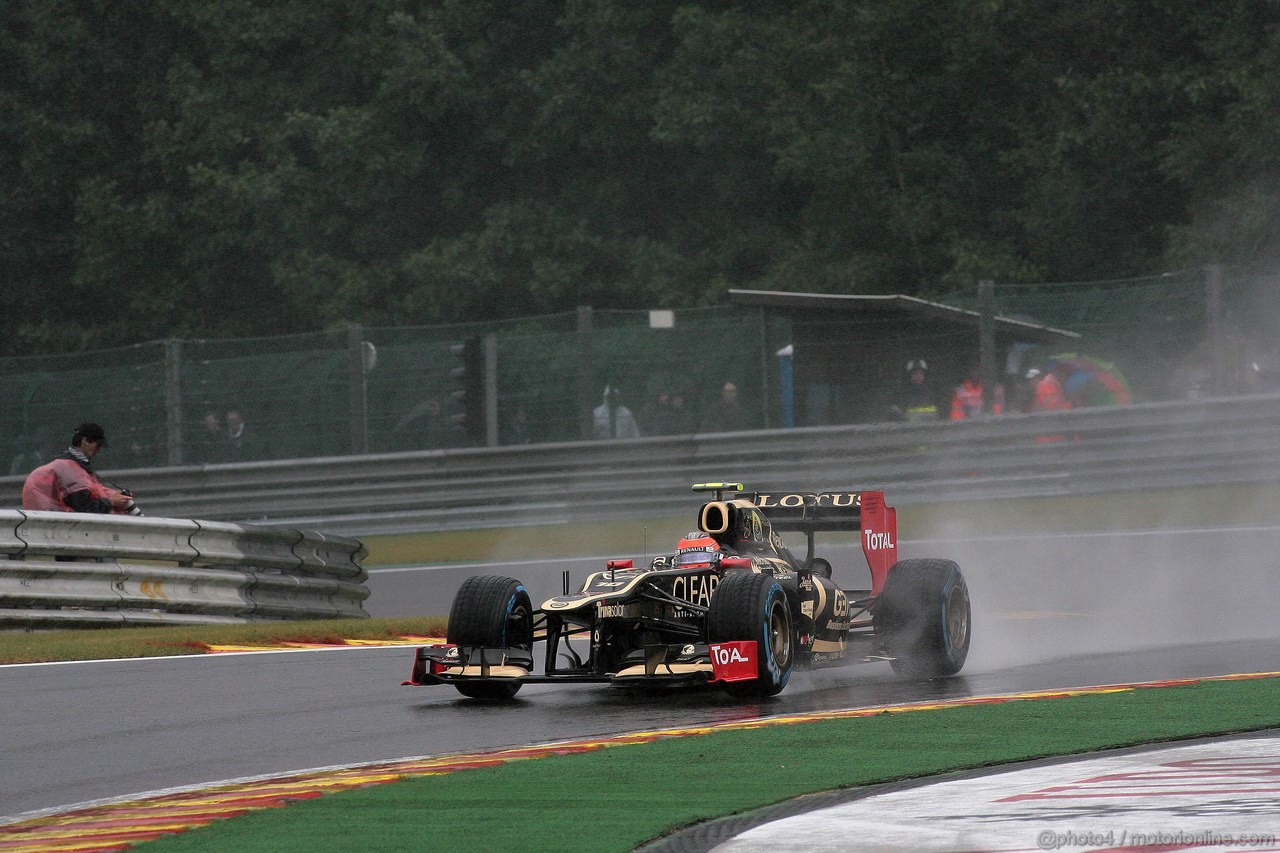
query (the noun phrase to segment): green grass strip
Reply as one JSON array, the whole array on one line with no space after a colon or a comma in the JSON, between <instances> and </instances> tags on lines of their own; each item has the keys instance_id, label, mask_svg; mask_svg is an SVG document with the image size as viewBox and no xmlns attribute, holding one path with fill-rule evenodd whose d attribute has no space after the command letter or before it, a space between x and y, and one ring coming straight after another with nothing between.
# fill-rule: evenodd
<instances>
[{"instance_id":1,"label":"green grass strip","mask_svg":"<svg viewBox=\"0 0 1280 853\"><path fill-rule=\"evenodd\" d=\"M242 624L147 627L113 627L46 630L17 630L0 633L0 664L148 657L207 653L209 645L268 646L281 643L338 643L344 640L386 640L404 636L444 637L445 617L416 617L412 618L342 619Z\"/></svg>"},{"instance_id":2,"label":"green grass strip","mask_svg":"<svg viewBox=\"0 0 1280 853\"><path fill-rule=\"evenodd\" d=\"M457 851L517 850L597 853L627 850L687 824L748 811L803 794L1045 757L1214 734L1280 727L1280 677L1243 681L1221 681L1111 693L880 714L681 737L408 780L349 791L220 822L145 845L147 852L236 850L257 852L390 850ZM476 709L477 715L509 714L512 727L519 726L520 707ZM423 719L424 739L430 736L430 722Z\"/></svg>"}]
</instances>

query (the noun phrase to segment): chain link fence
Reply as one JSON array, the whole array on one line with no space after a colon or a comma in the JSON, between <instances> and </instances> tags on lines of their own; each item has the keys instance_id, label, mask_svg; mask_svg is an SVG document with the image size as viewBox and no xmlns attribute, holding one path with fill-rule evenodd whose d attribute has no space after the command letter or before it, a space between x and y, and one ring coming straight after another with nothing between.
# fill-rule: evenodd
<instances>
[{"instance_id":1,"label":"chain link fence","mask_svg":"<svg viewBox=\"0 0 1280 853\"><path fill-rule=\"evenodd\" d=\"M119 469L451 448L484 444L456 423L460 344L469 338L489 338L495 355L488 389L494 394L497 445L573 441L597 437L596 409L605 404L603 424L617 426L629 411L642 436L719 431L717 401L725 382L736 385L742 430L787 426L788 365L777 353L792 343L790 323L755 308L725 306L671 311L586 310L502 321L413 327L353 327L320 333L237 340L172 340L76 354L0 359L0 447L10 451L3 473L22 474L64 449L74 425L86 419L102 422L112 444L102 464ZM1276 318L1280 316L1280 279L1272 277L1220 281L1220 347L1211 352L1206 273L1188 272L1139 279L1031 285L996 284L996 313L1081 332L1080 350L1115 367L1131 383L1135 402L1189 397L1274 389ZM1210 390L1205 382L1217 357L1226 380ZM945 301L960 307L976 307L968 294ZM873 376L876 366L849 366Z\"/></svg>"},{"instance_id":2,"label":"chain link fence","mask_svg":"<svg viewBox=\"0 0 1280 853\"><path fill-rule=\"evenodd\" d=\"M358 327L312 334L236 340L174 340L77 354L0 360L0 442L11 451L5 473L21 474L64 449L75 424L92 418L105 426L111 444L102 462L116 469L464 447L477 444L453 418L460 413L457 346L470 337L492 336L496 346L496 414L499 444L572 441L595 436L594 409L603 404L605 387L613 389L614 423L622 410L631 412L642 436L699 431L701 416L726 381L738 386L745 429L771 426L765 391L770 381L764 319L755 309L709 308L667 312L587 310L488 323L406 327ZM668 416L659 399L678 401L684 412Z\"/></svg>"},{"instance_id":3,"label":"chain link fence","mask_svg":"<svg viewBox=\"0 0 1280 853\"><path fill-rule=\"evenodd\" d=\"M1224 277L1211 267L1129 279L1032 284L996 283L994 287L995 313L1011 318L1031 320L1081 333L1079 354L1116 372L1132 390L1134 401L1176 400L1280 390L1280 278L1273 276ZM945 303L977 311L977 293L944 298ZM1024 353L1026 363L1059 354L1048 350Z\"/></svg>"}]
</instances>

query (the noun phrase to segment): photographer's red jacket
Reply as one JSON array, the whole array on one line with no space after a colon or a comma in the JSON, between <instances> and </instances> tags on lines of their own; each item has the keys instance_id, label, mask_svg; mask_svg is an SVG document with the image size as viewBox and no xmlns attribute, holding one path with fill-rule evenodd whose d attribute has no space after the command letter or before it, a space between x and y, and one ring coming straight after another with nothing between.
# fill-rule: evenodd
<instances>
[{"instance_id":1,"label":"photographer's red jacket","mask_svg":"<svg viewBox=\"0 0 1280 853\"><path fill-rule=\"evenodd\" d=\"M113 511L108 498L119 491L104 484L93 471L74 458L61 456L31 471L24 484L22 497L23 509L51 511L109 513Z\"/></svg>"}]
</instances>

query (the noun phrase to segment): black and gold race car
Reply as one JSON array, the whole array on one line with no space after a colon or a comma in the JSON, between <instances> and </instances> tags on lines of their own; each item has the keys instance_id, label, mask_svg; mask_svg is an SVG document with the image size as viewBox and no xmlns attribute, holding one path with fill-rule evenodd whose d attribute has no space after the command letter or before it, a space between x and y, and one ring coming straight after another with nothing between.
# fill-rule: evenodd
<instances>
[{"instance_id":1,"label":"black and gold race car","mask_svg":"<svg viewBox=\"0 0 1280 853\"><path fill-rule=\"evenodd\" d=\"M707 483L693 486L693 491L712 493L697 516L697 529L680 540L675 550L637 568L631 560L609 560L603 570L589 574L579 592L555 596L535 609L520 581L504 576L475 576L464 582L453 601L445 643L418 648L409 685L453 684L466 697L509 699L526 683L599 682L617 686L716 685L738 696L768 696L782 691L794 670L888 660L896 672L917 680L956 674L964 664L970 644L971 612L967 585L955 561L935 558L897 560L896 514L879 491L745 493L740 483ZM850 531L859 537L870 575L870 589L842 589L832 581L832 563L814 553L817 533ZM789 550L781 533L803 533L808 551L801 560ZM543 643L541 673L534 648Z\"/></svg>"}]
</instances>

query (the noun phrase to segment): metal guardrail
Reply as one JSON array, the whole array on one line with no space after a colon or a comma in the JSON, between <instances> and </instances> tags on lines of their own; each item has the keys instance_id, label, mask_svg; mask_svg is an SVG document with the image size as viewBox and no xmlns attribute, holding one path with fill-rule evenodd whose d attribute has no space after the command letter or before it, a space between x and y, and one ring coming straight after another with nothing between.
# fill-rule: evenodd
<instances>
[{"instance_id":1,"label":"metal guardrail","mask_svg":"<svg viewBox=\"0 0 1280 853\"><path fill-rule=\"evenodd\" d=\"M360 541L289 527L265 527L182 519L13 510L0 511L0 625L45 627L120 624L164 624L266 621L309 618L368 617L362 606L369 593L361 561L367 552Z\"/></svg>"},{"instance_id":2,"label":"metal guardrail","mask_svg":"<svg viewBox=\"0 0 1280 853\"><path fill-rule=\"evenodd\" d=\"M345 535L523 526L688 512L690 482L730 478L754 488L800 487L818 489L883 488L899 506L928 501L1077 494L1280 480L1280 394L1177 403L1158 403L923 424L888 423L459 450L450 450L114 472L110 477L133 488L147 513L321 528ZM22 477L0 478L0 494L13 500L20 492Z\"/></svg>"}]
</instances>

